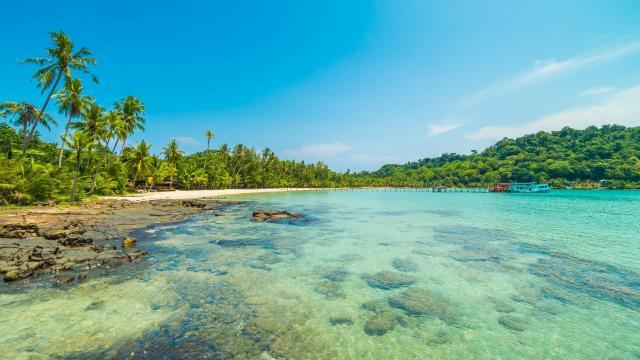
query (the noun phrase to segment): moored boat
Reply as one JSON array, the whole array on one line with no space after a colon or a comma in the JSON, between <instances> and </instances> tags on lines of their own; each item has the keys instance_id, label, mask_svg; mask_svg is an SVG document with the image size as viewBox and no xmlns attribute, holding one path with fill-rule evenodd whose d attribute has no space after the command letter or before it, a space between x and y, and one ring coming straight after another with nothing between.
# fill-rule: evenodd
<instances>
[{"instance_id":1,"label":"moored boat","mask_svg":"<svg viewBox=\"0 0 640 360\"><path fill-rule=\"evenodd\" d=\"M513 182L506 192L517 193L545 193L551 190L550 186L546 183L528 182L530 183L517 183Z\"/></svg>"}]
</instances>

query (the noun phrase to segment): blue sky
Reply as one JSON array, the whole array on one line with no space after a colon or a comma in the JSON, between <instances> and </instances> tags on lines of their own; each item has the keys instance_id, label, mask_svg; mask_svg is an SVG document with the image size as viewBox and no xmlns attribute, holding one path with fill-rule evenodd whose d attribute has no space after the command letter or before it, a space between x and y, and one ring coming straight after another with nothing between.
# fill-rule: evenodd
<instances>
[{"instance_id":1,"label":"blue sky","mask_svg":"<svg viewBox=\"0 0 640 360\"><path fill-rule=\"evenodd\" d=\"M91 48L99 62L94 70L101 80L98 86L87 83L86 90L105 106L131 93L143 99L146 105L147 131L132 140L148 139L157 153L172 138L176 138L187 152L205 147L204 130L211 129L218 135L214 143L243 143L257 148L270 147L282 157L310 161L323 160L337 170L374 169L385 163L401 163L446 152L464 153L487 146L504 136L513 137L541 130L555 130L567 125L579 128L607 123L640 125L640 4L636 1L546 1L526 2L500 1L338 1L140 1L78 2L63 0L52 2L23 0L4 3L0 37L4 42L0 58L0 101L23 100L41 104L42 98L30 77L35 68L16 63L25 57L42 55L49 42L47 32L63 29L77 45ZM60 129L42 133L53 140L59 137Z\"/></svg>"}]
</instances>

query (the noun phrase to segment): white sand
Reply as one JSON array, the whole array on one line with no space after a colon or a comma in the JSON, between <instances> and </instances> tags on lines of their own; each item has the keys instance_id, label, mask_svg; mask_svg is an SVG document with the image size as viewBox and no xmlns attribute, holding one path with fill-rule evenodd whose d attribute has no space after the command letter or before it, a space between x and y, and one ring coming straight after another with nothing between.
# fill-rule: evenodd
<instances>
[{"instance_id":1,"label":"white sand","mask_svg":"<svg viewBox=\"0 0 640 360\"><path fill-rule=\"evenodd\" d=\"M302 191L315 190L317 189L303 188L267 188L265 189L232 189L210 190L191 190L159 192L151 192L135 194L123 196L117 196L105 197L109 199L124 200L133 201L131 202L168 199L195 199L216 197L230 195L250 194L292 191Z\"/></svg>"}]
</instances>

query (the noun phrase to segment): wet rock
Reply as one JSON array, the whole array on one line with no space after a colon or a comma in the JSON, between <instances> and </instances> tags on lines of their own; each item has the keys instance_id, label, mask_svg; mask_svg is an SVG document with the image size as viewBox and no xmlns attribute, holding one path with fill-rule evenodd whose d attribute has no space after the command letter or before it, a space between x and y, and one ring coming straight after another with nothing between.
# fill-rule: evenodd
<instances>
[{"instance_id":1,"label":"wet rock","mask_svg":"<svg viewBox=\"0 0 640 360\"><path fill-rule=\"evenodd\" d=\"M126 236L122 241L121 245L123 249L124 248L132 247L136 245L136 241L133 237L129 236Z\"/></svg>"},{"instance_id":2,"label":"wet rock","mask_svg":"<svg viewBox=\"0 0 640 360\"><path fill-rule=\"evenodd\" d=\"M4 281L7 282L11 282L16 281L20 279L20 274L18 270L13 270L6 272L4 276Z\"/></svg>"},{"instance_id":3,"label":"wet rock","mask_svg":"<svg viewBox=\"0 0 640 360\"><path fill-rule=\"evenodd\" d=\"M362 277L367 283L370 287L388 290L409 286L415 282L415 278L403 274L390 271L382 271L377 273L364 275Z\"/></svg>"},{"instance_id":4,"label":"wet rock","mask_svg":"<svg viewBox=\"0 0 640 360\"><path fill-rule=\"evenodd\" d=\"M389 305L404 311L409 315L414 316L426 316L440 319L449 323L454 323L458 321L460 316L456 309L440 297L425 290L417 288L410 288L400 295L389 300Z\"/></svg>"},{"instance_id":5,"label":"wet rock","mask_svg":"<svg viewBox=\"0 0 640 360\"><path fill-rule=\"evenodd\" d=\"M347 270L343 268L335 268L325 272L322 276L326 279L332 281L339 282L343 282L346 278L348 274Z\"/></svg>"},{"instance_id":6,"label":"wet rock","mask_svg":"<svg viewBox=\"0 0 640 360\"><path fill-rule=\"evenodd\" d=\"M323 281L314 288L314 291L320 294L325 296L329 299L342 299L347 298L341 285L342 284L326 280Z\"/></svg>"},{"instance_id":7,"label":"wet rock","mask_svg":"<svg viewBox=\"0 0 640 360\"><path fill-rule=\"evenodd\" d=\"M375 315L367 320L364 325L364 330L367 335L374 336L379 336L383 335L389 331L393 330L397 322L395 315L389 312L384 312Z\"/></svg>"},{"instance_id":8,"label":"wet rock","mask_svg":"<svg viewBox=\"0 0 640 360\"><path fill-rule=\"evenodd\" d=\"M394 258L392 262L392 265L396 270L404 272L413 272L418 270L418 264L413 261L409 259Z\"/></svg>"},{"instance_id":9,"label":"wet rock","mask_svg":"<svg viewBox=\"0 0 640 360\"><path fill-rule=\"evenodd\" d=\"M33 237L38 236L39 232L39 228L37 224L28 222L22 223L13 223L5 224L0 227L0 238L16 238L23 239L29 237Z\"/></svg>"},{"instance_id":10,"label":"wet rock","mask_svg":"<svg viewBox=\"0 0 640 360\"><path fill-rule=\"evenodd\" d=\"M301 214L288 212L289 211L269 210L255 210L252 215L253 220L257 222L278 222L291 219L302 219L303 217Z\"/></svg>"},{"instance_id":11,"label":"wet rock","mask_svg":"<svg viewBox=\"0 0 640 360\"><path fill-rule=\"evenodd\" d=\"M343 325L351 325L353 324L353 320L349 318L345 317L331 317L329 320L329 321L332 326Z\"/></svg>"},{"instance_id":12,"label":"wet rock","mask_svg":"<svg viewBox=\"0 0 640 360\"><path fill-rule=\"evenodd\" d=\"M526 330L526 325L524 321L518 317L511 315L504 315L498 319L498 322L503 326L511 330L521 332Z\"/></svg>"},{"instance_id":13,"label":"wet rock","mask_svg":"<svg viewBox=\"0 0 640 360\"><path fill-rule=\"evenodd\" d=\"M68 285L75 281L77 277L73 276L65 276L67 277L62 277L55 280L55 285L62 286Z\"/></svg>"}]
</instances>

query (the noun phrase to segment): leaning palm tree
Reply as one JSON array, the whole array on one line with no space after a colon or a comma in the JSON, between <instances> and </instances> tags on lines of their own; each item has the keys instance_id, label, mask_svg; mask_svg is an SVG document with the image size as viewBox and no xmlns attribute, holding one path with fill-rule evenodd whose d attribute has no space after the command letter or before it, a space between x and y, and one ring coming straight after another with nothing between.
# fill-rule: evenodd
<instances>
[{"instance_id":1,"label":"leaning palm tree","mask_svg":"<svg viewBox=\"0 0 640 360\"><path fill-rule=\"evenodd\" d=\"M105 115L106 128L107 130L105 147L108 149L111 140L115 137L116 141L114 145L114 148L112 152L115 152L115 149L119 140L119 135L122 133L123 123L121 118L117 111L108 111Z\"/></svg>"},{"instance_id":2,"label":"leaning palm tree","mask_svg":"<svg viewBox=\"0 0 640 360\"><path fill-rule=\"evenodd\" d=\"M75 131L71 137L71 139L67 139L65 140L70 149L73 150L75 159L75 173L71 197L71 201L77 201L77 186L83 152L92 145L93 141L85 132L79 131Z\"/></svg>"},{"instance_id":3,"label":"leaning palm tree","mask_svg":"<svg viewBox=\"0 0 640 360\"><path fill-rule=\"evenodd\" d=\"M89 67L97 62L90 51L84 47L74 53L73 49L74 45L69 38L62 30L58 32L51 32L50 36L54 44L52 48L47 49L48 57L41 57L27 58L21 63L34 64L42 67L31 76L38 82L38 85L42 90L43 95L48 89L49 91L44 103L37 115L38 119L45 113L47 106L56 90L63 75L68 82L72 79L72 70L79 70L85 73L89 73ZM24 157L38 125L42 121L34 121L28 134L24 140L22 152ZM93 75L93 79L97 84L97 78Z\"/></svg>"},{"instance_id":4,"label":"leaning palm tree","mask_svg":"<svg viewBox=\"0 0 640 360\"><path fill-rule=\"evenodd\" d=\"M58 167L61 167L64 153L64 148L67 136L73 119L81 116L83 111L89 104L93 102L93 98L90 96L81 94L84 88L83 87L80 79L74 79L65 83L64 89L55 95L58 106L59 113L66 115L68 117L60 147L58 159Z\"/></svg>"},{"instance_id":5,"label":"leaning palm tree","mask_svg":"<svg viewBox=\"0 0 640 360\"><path fill-rule=\"evenodd\" d=\"M13 124L22 128L23 142L25 141L28 133L28 127L37 119L41 125L50 130L50 124L57 125L54 119L49 115L45 113L38 117L39 110L36 106L26 102L6 102L1 104L0 105L0 117L7 118L7 117L14 118Z\"/></svg>"},{"instance_id":6,"label":"leaning palm tree","mask_svg":"<svg viewBox=\"0 0 640 360\"><path fill-rule=\"evenodd\" d=\"M146 174L149 170L151 159L150 151L151 145L147 144L144 140L131 150L128 156L129 158L126 165L129 165L131 176L133 180L134 188L135 186L135 182L142 176Z\"/></svg>"},{"instance_id":7,"label":"leaning palm tree","mask_svg":"<svg viewBox=\"0 0 640 360\"><path fill-rule=\"evenodd\" d=\"M210 144L211 140L215 138L215 134L212 131L208 130L204 132L204 135L207 139L207 150L205 155L205 159L203 167L203 170L207 169L206 168L208 157L209 156Z\"/></svg>"},{"instance_id":8,"label":"leaning palm tree","mask_svg":"<svg viewBox=\"0 0 640 360\"><path fill-rule=\"evenodd\" d=\"M144 127L143 124L145 120L143 116L144 110L144 104L140 99L133 96L129 96L114 104L115 110L121 118L124 138L123 136L122 142L121 155L124 150L127 137L137 129L144 131Z\"/></svg>"}]
</instances>

